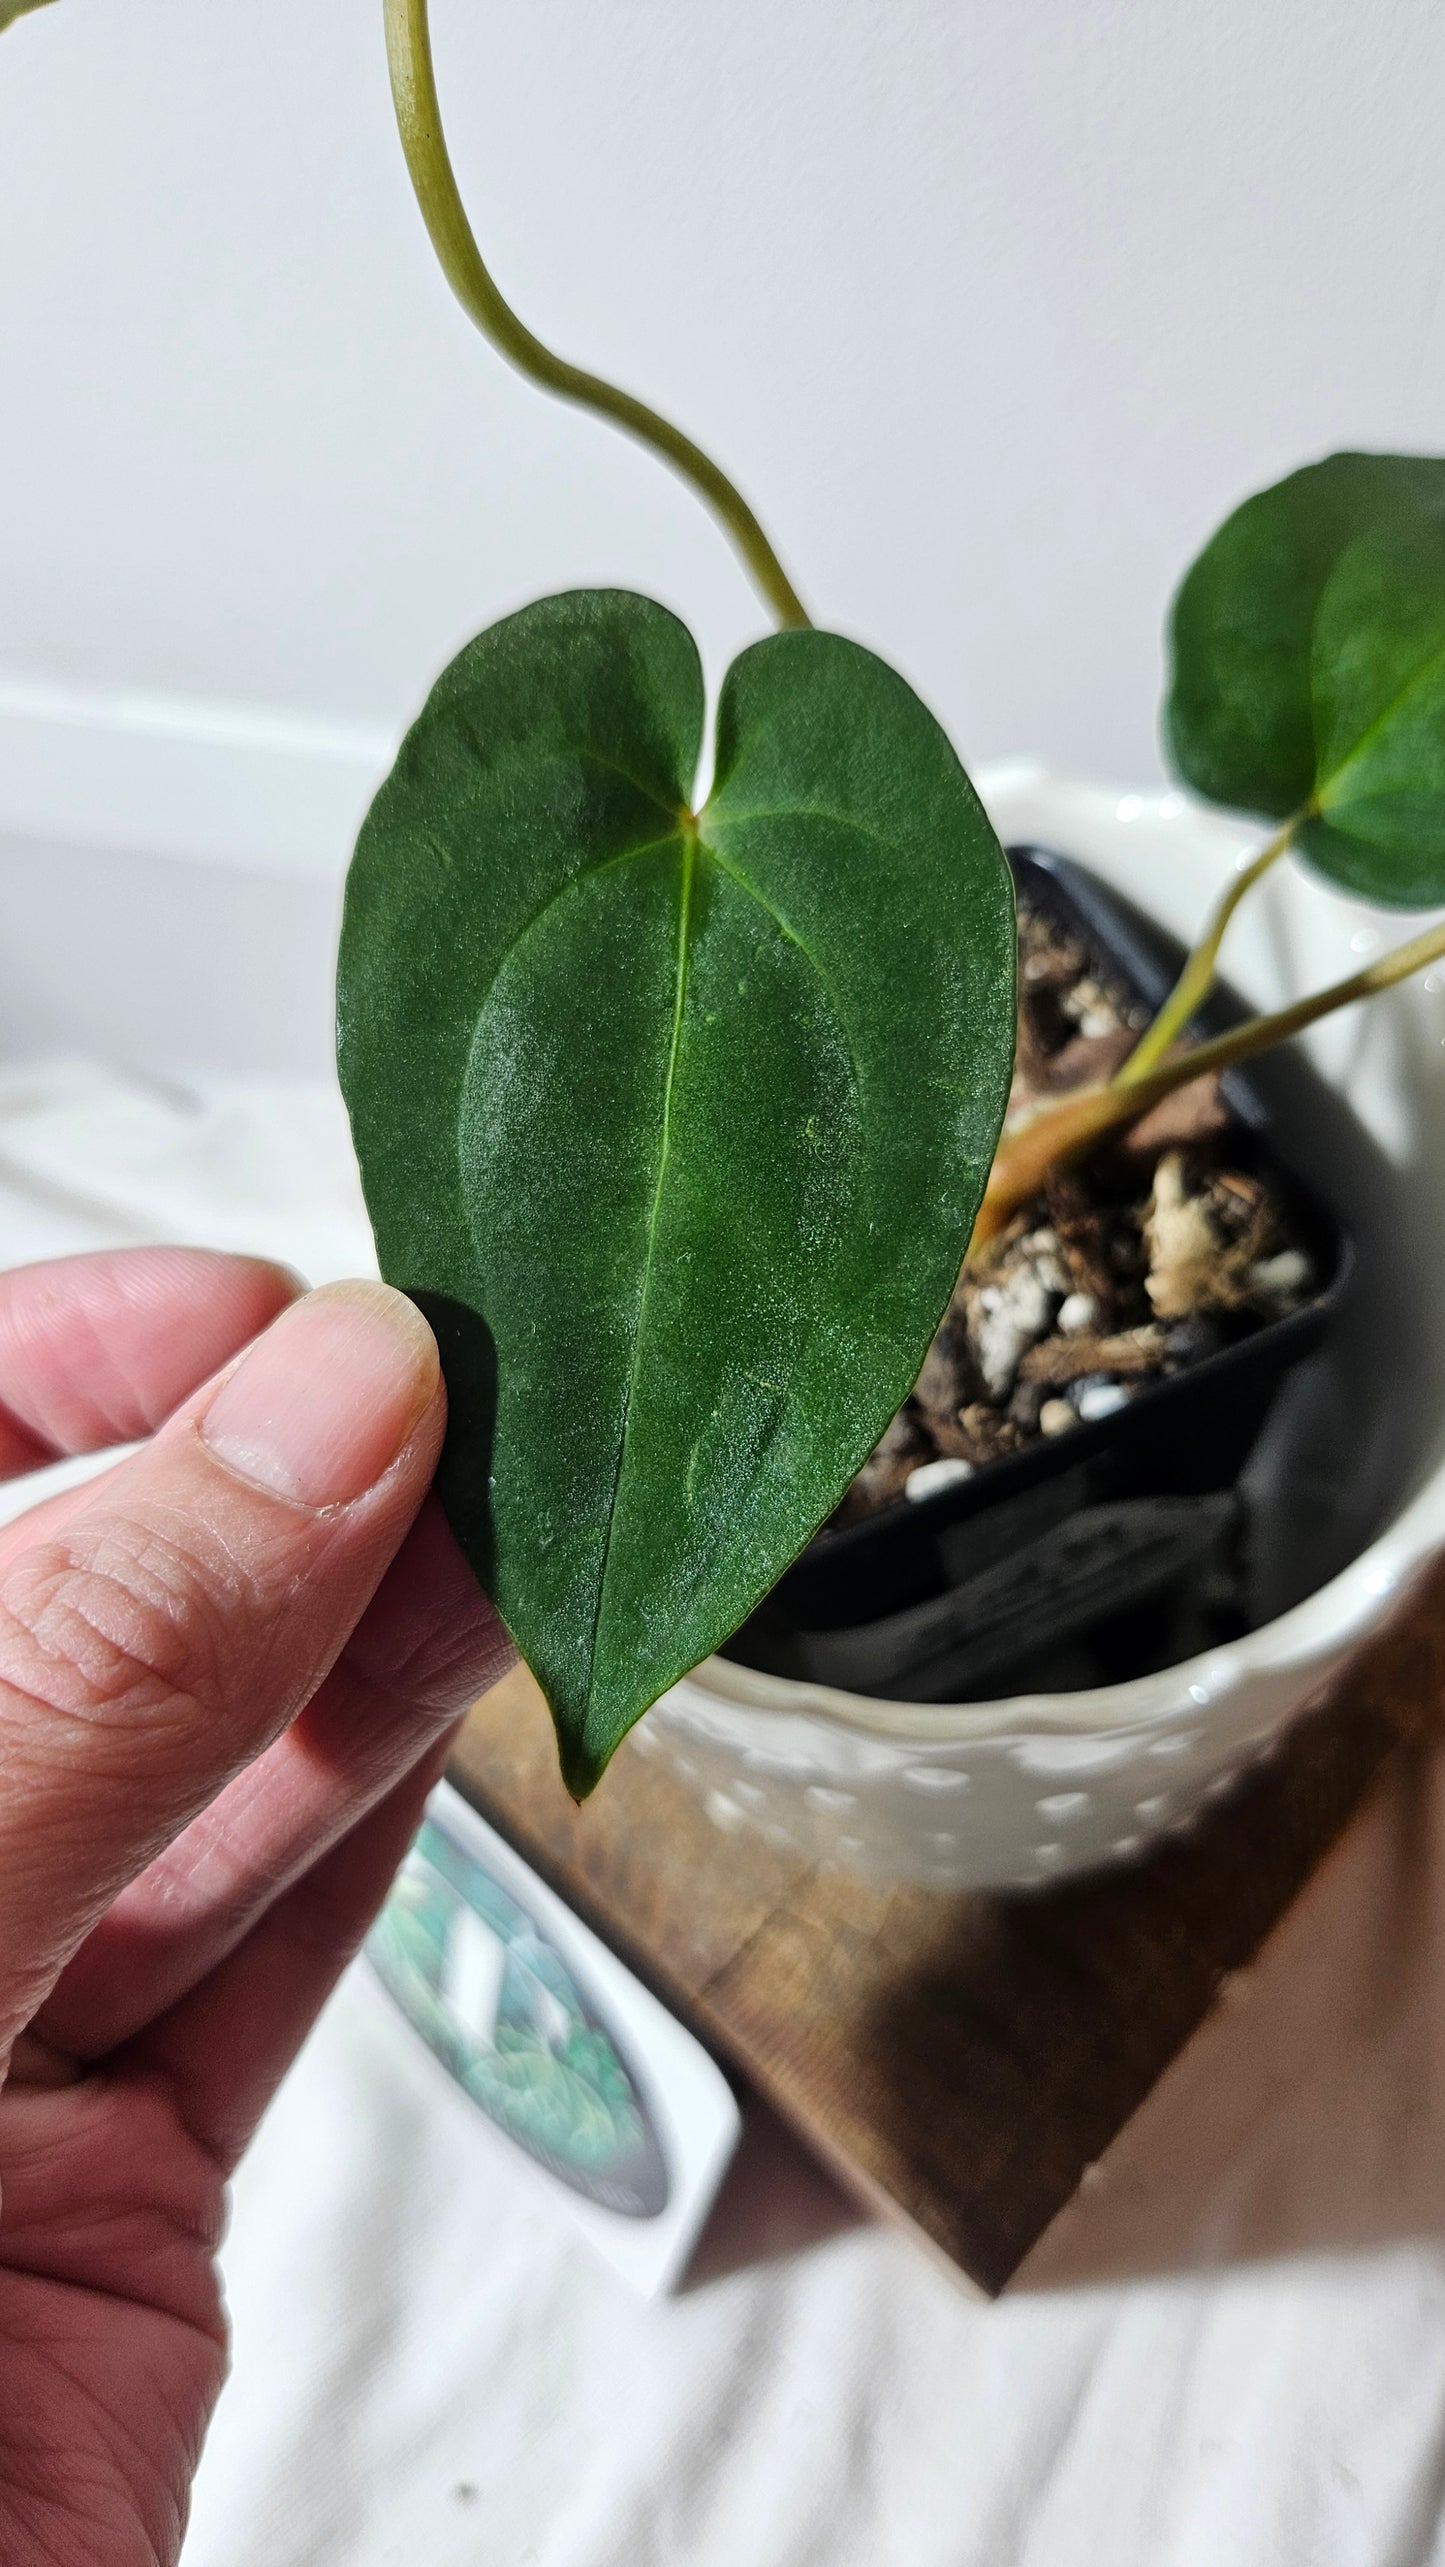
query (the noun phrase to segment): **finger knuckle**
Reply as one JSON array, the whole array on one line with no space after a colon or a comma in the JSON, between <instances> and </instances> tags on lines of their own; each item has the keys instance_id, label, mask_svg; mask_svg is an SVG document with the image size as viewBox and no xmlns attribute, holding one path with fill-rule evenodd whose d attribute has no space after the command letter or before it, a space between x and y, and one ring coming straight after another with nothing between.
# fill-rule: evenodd
<instances>
[{"instance_id":1,"label":"finger knuckle","mask_svg":"<svg viewBox=\"0 0 1445 2567\"><path fill-rule=\"evenodd\" d=\"M181 1541L156 1526L114 1525L85 1541L54 1539L21 1554L0 1580L0 1682L54 1714L122 1728L149 1721L174 1703L213 1705L220 1697L225 1611Z\"/></svg>"}]
</instances>

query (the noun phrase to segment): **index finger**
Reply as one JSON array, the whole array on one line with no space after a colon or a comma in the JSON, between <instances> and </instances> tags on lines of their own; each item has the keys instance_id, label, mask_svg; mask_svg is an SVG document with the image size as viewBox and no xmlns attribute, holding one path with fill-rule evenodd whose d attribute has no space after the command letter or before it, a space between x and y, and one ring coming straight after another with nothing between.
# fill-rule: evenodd
<instances>
[{"instance_id":1,"label":"index finger","mask_svg":"<svg viewBox=\"0 0 1445 2567\"><path fill-rule=\"evenodd\" d=\"M285 1268L260 1259L187 1248L143 1247L50 1260L0 1274L0 1479L15 1476L67 1455L90 1452L150 1435L180 1404L293 1300L302 1286Z\"/></svg>"}]
</instances>

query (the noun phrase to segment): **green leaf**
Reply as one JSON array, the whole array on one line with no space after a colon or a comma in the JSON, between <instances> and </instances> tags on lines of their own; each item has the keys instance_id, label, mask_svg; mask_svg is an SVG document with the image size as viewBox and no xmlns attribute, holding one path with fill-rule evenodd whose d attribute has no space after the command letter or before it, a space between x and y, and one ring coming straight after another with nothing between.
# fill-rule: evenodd
<instances>
[{"instance_id":1,"label":"green leaf","mask_svg":"<svg viewBox=\"0 0 1445 2567\"><path fill-rule=\"evenodd\" d=\"M998 846L947 739L904 681L857 645L813 630L781 634L743 653L722 688L714 790L695 820L690 805L704 734L703 682L691 637L664 609L628 594L587 592L542 601L480 636L441 677L363 828L348 887L339 982L339 1061L384 1274L415 1295L438 1329L452 1407L440 1486L454 1529L553 1704L568 1784L587 1791L633 1720L738 1625L830 1511L912 1384L952 1287L990 1163L1012 1070L1015 964L1011 889Z\"/></svg>"},{"instance_id":2,"label":"green leaf","mask_svg":"<svg viewBox=\"0 0 1445 2567\"><path fill-rule=\"evenodd\" d=\"M1445 460L1345 452L1303 469L1244 502L1217 532L1185 577L1174 604L1170 628L1171 682L1165 712L1166 739L1173 763L1184 780L1212 801L1282 819L1304 807L1316 782L1312 644L1315 616L1328 581L1345 550L1366 533L1445 500Z\"/></svg>"},{"instance_id":3,"label":"green leaf","mask_svg":"<svg viewBox=\"0 0 1445 2567\"><path fill-rule=\"evenodd\" d=\"M47 0L0 0L0 33L22 16L47 3Z\"/></svg>"},{"instance_id":4,"label":"green leaf","mask_svg":"<svg viewBox=\"0 0 1445 2567\"><path fill-rule=\"evenodd\" d=\"M1340 884L1375 901L1415 908L1445 903L1445 513L1425 510L1360 540L1344 553L1323 592L1313 633L1312 665L1317 767L1313 796L1318 812L1304 824L1299 842L1318 867Z\"/></svg>"}]
</instances>

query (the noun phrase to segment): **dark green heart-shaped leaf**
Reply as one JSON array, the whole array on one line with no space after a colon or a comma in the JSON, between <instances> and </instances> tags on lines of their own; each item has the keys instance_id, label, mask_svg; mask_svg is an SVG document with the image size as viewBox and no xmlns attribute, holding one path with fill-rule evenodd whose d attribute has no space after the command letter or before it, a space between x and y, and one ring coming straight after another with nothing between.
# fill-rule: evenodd
<instances>
[{"instance_id":1,"label":"dark green heart-shaped leaf","mask_svg":"<svg viewBox=\"0 0 1445 2567\"><path fill-rule=\"evenodd\" d=\"M1221 527L1187 573L1176 598L1170 627L1171 680L1164 718L1171 759L1184 780L1212 801L1283 819L1304 807L1316 783L1312 651L1315 618L1327 583L1345 550L1365 533L1445 500L1445 460L1345 453L1301 470L1244 502Z\"/></svg>"},{"instance_id":2,"label":"dark green heart-shaped leaf","mask_svg":"<svg viewBox=\"0 0 1445 2567\"><path fill-rule=\"evenodd\" d=\"M633 1719L739 1624L826 1515L911 1386L954 1281L989 1166L1011 1074L1015 971L1011 892L998 845L946 738L904 681L855 644L810 630L779 635L744 653L724 683L713 793L695 819L691 807L705 721L701 673L691 637L664 609L628 594L584 593L543 601L481 636L443 673L363 828L348 887L339 987L339 1059L383 1270L428 1310L443 1346L453 1421L440 1485L454 1528L552 1702L569 1783L587 1790Z\"/></svg>"},{"instance_id":3,"label":"dark green heart-shaped leaf","mask_svg":"<svg viewBox=\"0 0 1445 2567\"><path fill-rule=\"evenodd\" d=\"M1303 825L1299 842L1318 867L1346 887L1377 901L1415 908L1445 902L1445 514L1423 511L1365 537L1345 551L1323 592L1313 637L1313 690L1318 769L1312 797L1318 812Z\"/></svg>"}]
</instances>

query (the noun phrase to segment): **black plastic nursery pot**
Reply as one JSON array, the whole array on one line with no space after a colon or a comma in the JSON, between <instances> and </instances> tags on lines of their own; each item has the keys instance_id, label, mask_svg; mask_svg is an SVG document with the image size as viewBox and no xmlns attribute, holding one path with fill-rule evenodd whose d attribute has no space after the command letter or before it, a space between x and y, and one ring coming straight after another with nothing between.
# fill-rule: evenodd
<instances>
[{"instance_id":1,"label":"black plastic nursery pot","mask_svg":"<svg viewBox=\"0 0 1445 2567\"><path fill-rule=\"evenodd\" d=\"M1347 1290L1353 1248L1343 1221L1280 1155L1258 1081L1242 1068L1224 1081L1233 1156L1267 1178L1313 1268L1313 1292L1302 1306L1141 1387L1113 1414L1034 1441L921 1500L903 1498L853 1526L824 1528L727 1647L723 1655L772 1673L899 1701L956 1701L1128 1680L1248 1629L1249 1502L1240 1480L1288 1374L1319 1345ZM1083 948L1089 967L1152 1013L1172 986L1183 952L1174 940L1077 862L1036 848L1009 850L1019 894ZM1245 1012L1226 990L1217 990L1195 1021L1201 1033L1221 1030Z\"/></svg>"}]
</instances>

